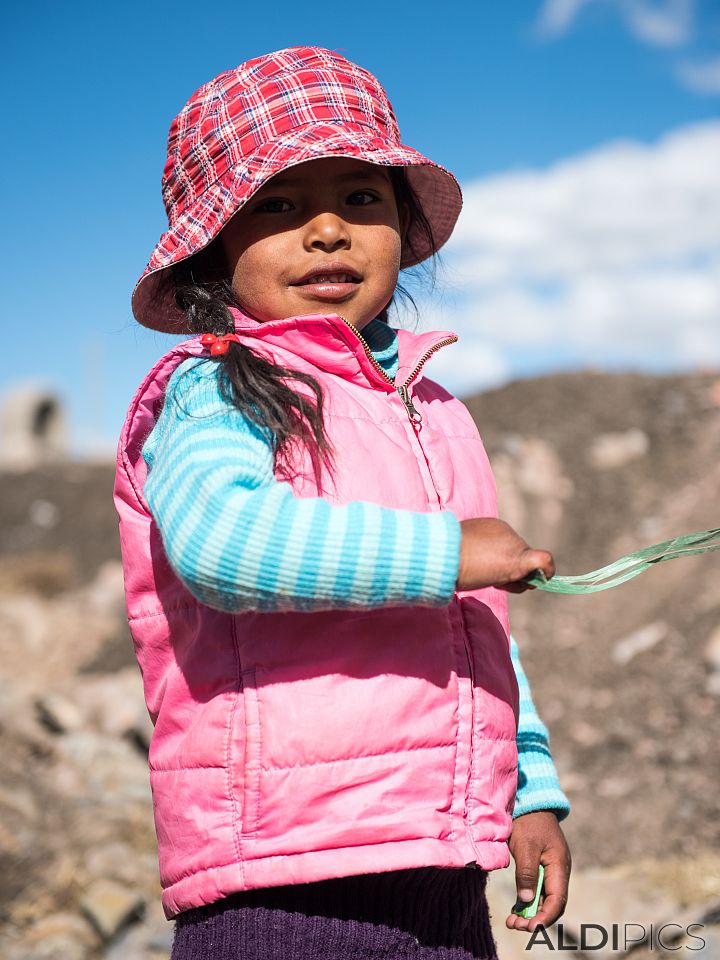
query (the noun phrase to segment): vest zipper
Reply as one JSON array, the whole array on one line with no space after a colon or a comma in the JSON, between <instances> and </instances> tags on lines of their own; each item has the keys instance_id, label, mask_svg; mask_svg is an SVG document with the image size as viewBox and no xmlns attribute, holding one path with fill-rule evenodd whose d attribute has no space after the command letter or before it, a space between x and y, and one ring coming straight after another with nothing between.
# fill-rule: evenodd
<instances>
[{"instance_id":1,"label":"vest zipper","mask_svg":"<svg viewBox=\"0 0 720 960\"><path fill-rule=\"evenodd\" d=\"M421 422L422 416L413 405L409 395L408 386L417 376L426 360L439 348L457 341L459 337L453 336L438 342L422 356L404 384L397 386L374 357L367 343L358 330L343 317L338 314L339 318L354 332L363 346L368 358L383 378L389 382L398 393L407 410L408 416L413 425ZM475 696L474 691L474 673L471 653L465 633L464 618L463 619L463 643L467 659L470 683L471 704L470 733L470 747L467 791L464 803L464 817L466 834L471 848L476 854L476 860L465 864L465 867L478 869L478 863L480 856L471 832L468 817L467 799L470 789L470 782L472 777L473 737L475 724L474 715Z\"/></svg>"},{"instance_id":2,"label":"vest zipper","mask_svg":"<svg viewBox=\"0 0 720 960\"><path fill-rule=\"evenodd\" d=\"M470 681L471 705L470 732L470 746L469 765L467 791L464 809L465 827L468 839L473 850L478 858L477 848L471 832L469 820L469 811L467 806L467 802L471 787L472 775L473 747L473 740L475 724L474 711L475 698L474 689L474 672L471 653L466 634L464 617L462 617L463 639L463 643L467 660ZM466 864L465 867L475 866L477 869L477 860L474 863Z\"/></svg>"},{"instance_id":3,"label":"vest zipper","mask_svg":"<svg viewBox=\"0 0 720 960\"><path fill-rule=\"evenodd\" d=\"M422 420L422 416L412 403L407 388L407 383L396 388L407 410L409 418L412 423L420 423Z\"/></svg>"},{"instance_id":4,"label":"vest zipper","mask_svg":"<svg viewBox=\"0 0 720 960\"><path fill-rule=\"evenodd\" d=\"M410 421L414 424L419 424L422 420L422 414L415 408L409 395L408 386L417 376L427 359L437 350L458 340L458 336L453 336L438 342L420 358L416 366L404 384L397 386L375 358L367 342L355 326L338 314L339 318L354 332L363 346L368 358L382 377L390 383L399 395L406 409Z\"/></svg>"}]
</instances>

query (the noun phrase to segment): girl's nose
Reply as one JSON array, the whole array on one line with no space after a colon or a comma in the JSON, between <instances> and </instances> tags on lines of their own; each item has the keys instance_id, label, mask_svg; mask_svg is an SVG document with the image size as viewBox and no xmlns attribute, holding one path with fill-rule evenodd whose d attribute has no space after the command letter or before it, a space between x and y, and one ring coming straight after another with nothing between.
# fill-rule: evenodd
<instances>
[{"instance_id":1,"label":"girl's nose","mask_svg":"<svg viewBox=\"0 0 720 960\"><path fill-rule=\"evenodd\" d=\"M350 247L350 235L347 223L333 212L327 211L317 215L307 223L305 233L305 245L308 250L319 249L329 251Z\"/></svg>"}]
</instances>

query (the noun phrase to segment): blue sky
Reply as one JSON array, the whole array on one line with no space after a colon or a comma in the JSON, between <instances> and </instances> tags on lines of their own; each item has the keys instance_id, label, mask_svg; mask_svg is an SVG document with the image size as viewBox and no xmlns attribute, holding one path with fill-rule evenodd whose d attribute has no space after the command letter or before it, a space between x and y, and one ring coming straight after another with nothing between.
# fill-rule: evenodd
<instances>
[{"instance_id":1,"label":"blue sky","mask_svg":"<svg viewBox=\"0 0 720 960\"><path fill-rule=\"evenodd\" d=\"M67 404L77 451L111 445L133 390L171 340L137 327L129 309L130 292L165 224L159 187L168 125L196 86L247 58L289 45L312 43L340 50L378 75L390 94L405 141L456 172L468 194L462 227L447 252L448 280L426 304L429 325L458 329L469 343L464 375L455 381L449 366L443 382L459 392L545 371L598 362L609 367L691 368L699 355L719 364L706 347L718 250L709 230L698 232L681 211L683 248L653 247L653 195L635 212L632 226L648 212L648 230L635 230L635 249L619 270L593 210L568 231L584 247L581 282L568 265L571 250L538 270L526 265L534 247L494 248L501 226L511 218L516 233L537 233L540 215L529 203L508 213L518 196L558 195L571 183L602 191L602 168L636 180L640 193L648 167L666 197L663 178L671 168L678 209L695 189L692 170L712 162L720 96L720 7L711 0L553 0L506 3L419 3L399 6L373 2L335 9L302 4L166 3L128 1L121 5L37 3L4 5L2 16L6 47L1 69L5 95L2 167L6 245L2 306L5 346L0 361L0 392L20 381L42 382L58 392ZM678 362L678 351L651 350L636 336L621 355L569 337L558 318L589 303L594 325L603 324L604 289L615 283L616 299L634 299L647 337L654 342L649 272L672 265L673 296L696 305L695 346ZM522 334L543 317L555 331L546 341ZM489 321L518 318L512 333L498 340ZM562 290L566 301L551 316L554 289Z\"/></svg>"}]
</instances>

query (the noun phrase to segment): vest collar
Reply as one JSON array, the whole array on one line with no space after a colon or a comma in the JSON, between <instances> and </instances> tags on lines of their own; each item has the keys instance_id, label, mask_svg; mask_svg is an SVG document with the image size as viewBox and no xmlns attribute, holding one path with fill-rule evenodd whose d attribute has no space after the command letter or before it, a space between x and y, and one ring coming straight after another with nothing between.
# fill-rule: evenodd
<instances>
[{"instance_id":1,"label":"vest collar","mask_svg":"<svg viewBox=\"0 0 720 960\"><path fill-rule=\"evenodd\" d=\"M291 317L275 321L261 322L234 307L230 307L237 334L251 336L300 356L327 372L338 375L347 380L391 392L410 380L414 382L422 377L424 363L434 351L459 339L455 332L443 330L417 333L401 329L395 329L398 339L398 369L394 384L387 377L371 356L369 347L355 328L339 314L311 314Z\"/></svg>"}]
</instances>

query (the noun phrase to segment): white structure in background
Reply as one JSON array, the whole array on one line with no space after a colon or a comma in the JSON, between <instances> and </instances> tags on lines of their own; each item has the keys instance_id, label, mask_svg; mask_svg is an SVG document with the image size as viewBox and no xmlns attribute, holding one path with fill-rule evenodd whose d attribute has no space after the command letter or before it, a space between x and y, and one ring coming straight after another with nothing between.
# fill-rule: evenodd
<instances>
[{"instance_id":1,"label":"white structure in background","mask_svg":"<svg viewBox=\"0 0 720 960\"><path fill-rule=\"evenodd\" d=\"M66 419L59 398L50 391L36 385L23 384L15 386L5 394L0 403L0 468L8 470L22 470L31 469L46 463L64 459L68 453L68 435Z\"/></svg>"}]
</instances>

